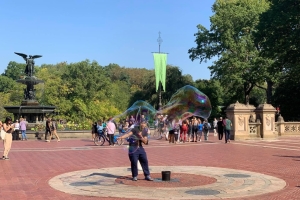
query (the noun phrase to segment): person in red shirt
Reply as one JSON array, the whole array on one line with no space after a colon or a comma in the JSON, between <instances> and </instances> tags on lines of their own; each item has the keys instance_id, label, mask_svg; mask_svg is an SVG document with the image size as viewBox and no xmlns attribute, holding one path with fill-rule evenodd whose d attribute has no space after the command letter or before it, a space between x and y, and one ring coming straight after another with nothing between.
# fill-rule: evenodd
<instances>
[{"instance_id":1,"label":"person in red shirt","mask_svg":"<svg viewBox=\"0 0 300 200\"><path fill-rule=\"evenodd\" d=\"M180 135L181 137L181 142L182 140L184 144L186 140L186 137L188 129L188 125L185 119L182 124L182 130Z\"/></svg>"}]
</instances>

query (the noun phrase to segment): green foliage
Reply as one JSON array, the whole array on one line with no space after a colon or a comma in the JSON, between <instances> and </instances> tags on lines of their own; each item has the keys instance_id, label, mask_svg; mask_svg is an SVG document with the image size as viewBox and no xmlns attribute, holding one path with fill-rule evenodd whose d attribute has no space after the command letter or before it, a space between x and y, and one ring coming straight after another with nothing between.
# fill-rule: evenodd
<instances>
[{"instance_id":1,"label":"green foliage","mask_svg":"<svg viewBox=\"0 0 300 200\"><path fill-rule=\"evenodd\" d=\"M0 121L4 121L5 117L8 116L12 116L12 114L8 113L3 107L3 106L8 105L9 105L9 103L10 93L8 93L0 92Z\"/></svg>"},{"instance_id":2,"label":"green foliage","mask_svg":"<svg viewBox=\"0 0 300 200\"><path fill-rule=\"evenodd\" d=\"M9 92L15 89L13 88L16 88L16 82L12 79L6 76L2 76L4 75L0 76L0 92Z\"/></svg>"},{"instance_id":3,"label":"green foliage","mask_svg":"<svg viewBox=\"0 0 300 200\"><path fill-rule=\"evenodd\" d=\"M50 117L67 120L68 124L58 124L58 130L90 130L92 122L102 119L106 120L123 112L137 100L145 100L158 109L158 95L155 89L155 79L154 70L138 69L132 69L123 67L113 64L102 68L98 63L86 60L78 63L66 64L68 63L59 63L55 65L43 65L36 70L36 76L45 82L35 86L37 98L41 105L56 105L56 114ZM221 108L243 98L243 85L235 85L236 81L229 81L227 85L216 79L206 80L197 80L195 83L190 75L183 75L179 67L167 65L166 89L162 94L163 104L167 103L173 94L180 88L186 85L193 85L203 92L210 98L212 106L212 113L211 117L217 117L223 114ZM8 105L19 105L23 99L23 90L25 86L4 75L0 75L0 120L12 115L6 112L2 107ZM284 92L284 88L290 85L295 89L297 86L296 76L289 76L290 73L299 74L299 71L290 71L297 68L291 66L287 66L284 78L276 91L276 104L284 105L283 99L289 94ZM256 105L265 101L265 97L262 90L254 88L250 98L250 103ZM38 124L33 129L37 131L44 131L44 124ZM259 87L266 87L266 84L260 84ZM283 106L284 110L293 110Z\"/></svg>"},{"instance_id":4,"label":"green foliage","mask_svg":"<svg viewBox=\"0 0 300 200\"><path fill-rule=\"evenodd\" d=\"M219 81L217 80L196 80L196 88L198 89L209 97L211 104L212 107L211 118L219 117L222 113L221 107L224 106L224 100L226 100L226 96L222 87Z\"/></svg>"},{"instance_id":5,"label":"green foliage","mask_svg":"<svg viewBox=\"0 0 300 200\"><path fill-rule=\"evenodd\" d=\"M258 49L254 41L253 33L256 31L256 27L259 22L259 14L268 9L268 2L265 0L260 1L254 0L232 0L228 1L224 0L217 0L212 9L214 14L210 19L211 23L210 30L207 30L203 25L198 25L198 33L195 34L197 46L188 51L191 60L199 59L200 63L213 58L218 57L217 61L215 61L213 65L209 67L213 78L220 80L222 84L228 86L233 91L238 91L242 89L245 98L245 102L249 103L249 95L254 86L265 81L266 77L266 69L270 61L259 56L260 49Z\"/></svg>"},{"instance_id":6,"label":"green foliage","mask_svg":"<svg viewBox=\"0 0 300 200\"><path fill-rule=\"evenodd\" d=\"M191 76L186 75L182 75L182 72L179 67L170 65L167 65L166 72L166 91L162 91L162 103L163 105L167 103L175 92L182 87L186 85L194 85L194 83L191 77ZM158 109L158 92L156 91L155 84L155 77L154 70L151 70L152 73L148 73L147 77L144 77L144 80L142 84L141 82L142 87L140 88L136 87L132 87L132 91L136 90L135 91L132 95L130 101L130 105L134 103L135 101L140 100L146 100L157 109Z\"/></svg>"},{"instance_id":7,"label":"green foliage","mask_svg":"<svg viewBox=\"0 0 300 200\"><path fill-rule=\"evenodd\" d=\"M291 70L285 72L283 76L281 81L275 91L274 98L275 105L280 107L280 110L282 115L286 121L299 121L300 119L300 112L299 114L300 106L300 81L299 77L300 71L300 65L295 65L294 67L290 66Z\"/></svg>"},{"instance_id":8,"label":"green foliage","mask_svg":"<svg viewBox=\"0 0 300 200\"><path fill-rule=\"evenodd\" d=\"M17 63L13 61L10 61L8 65L6 70L5 71L2 75L12 79L15 80L17 80L23 77L21 76L24 76L24 73L26 65L27 64L23 64Z\"/></svg>"},{"instance_id":9,"label":"green foliage","mask_svg":"<svg viewBox=\"0 0 300 200\"><path fill-rule=\"evenodd\" d=\"M249 102L250 104L255 106L255 107L266 102L267 102L265 91L260 89L256 87L255 89L254 87L252 93L251 91Z\"/></svg>"},{"instance_id":10,"label":"green foliage","mask_svg":"<svg viewBox=\"0 0 300 200\"><path fill-rule=\"evenodd\" d=\"M262 42L258 44L261 46L263 55L277 61L275 66L274 64L274 71L282 70L282 68L285 63L298 64L300 63L300 37L299 39L300 31L300 0L270 0L271 4L270 9L263 13L260 17L260 22L257 27L256 40L260 41Z\"/></svg>"}]
</instances>

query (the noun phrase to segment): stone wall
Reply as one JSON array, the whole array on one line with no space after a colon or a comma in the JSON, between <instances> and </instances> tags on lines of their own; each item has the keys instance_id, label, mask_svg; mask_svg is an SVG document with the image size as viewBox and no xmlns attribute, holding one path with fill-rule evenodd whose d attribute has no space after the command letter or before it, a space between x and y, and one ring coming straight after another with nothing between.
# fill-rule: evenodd
<instances>
[{"instance_id":1,"label":"stone wall","mask_svg":"<svg viewBox=\"0 0 300 200\"><path fill-rule=\"evenodd\" d=\"M254 139L273 139L278 137L278 132L276 131L277 127L277 124L275 124L275 117L276 109L272 105L268 104L261 104L256 108L252 105L247 105L237 102L227 107L226 112L227 117L232 121L233 125L231 133L231 139L237 140Z\"/></svg>"},{"instance_id":2,"label":"stone wall","mask_svg":"<svg viewBox=\"0 0 300 200\"><path fill-rule=\"evenodd\" d=\"M275 124L275 129L279 136L292 135L300 135L300 122L285 122L282 116L280 115L278 118L278 120Z\"/></svg>"}]
</instances>

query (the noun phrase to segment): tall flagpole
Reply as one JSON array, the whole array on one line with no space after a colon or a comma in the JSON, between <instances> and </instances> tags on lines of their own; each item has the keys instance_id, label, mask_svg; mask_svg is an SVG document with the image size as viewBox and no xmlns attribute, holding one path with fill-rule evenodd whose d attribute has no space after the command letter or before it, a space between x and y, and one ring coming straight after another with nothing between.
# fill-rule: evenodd
<instances>
[{"instance_id":1,"label":"tall flagpole","mask_svg":"<svg viewBox=\"0 0 300 200\"><path fill-rule=\"evenodd\" d=\"M160 80L159 83L159 89L158 93L159 91L158 97L159 95L159 110L161 110L162 105L161 98L162 88L162 84ZM159 54L160 52L160 48L161 44L163 41L160 35L161 33L159 30L159 36L157 40L157 41L159 45Z\"/></svg>"}]
</instances>

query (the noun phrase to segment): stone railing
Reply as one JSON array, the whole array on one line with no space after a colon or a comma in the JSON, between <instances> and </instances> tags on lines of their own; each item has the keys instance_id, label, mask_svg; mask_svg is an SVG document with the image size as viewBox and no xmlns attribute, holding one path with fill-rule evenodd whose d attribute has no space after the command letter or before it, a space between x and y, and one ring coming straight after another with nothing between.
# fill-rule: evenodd
<instances>
[{"instance_id":1,"label":"stone railing","mask_svg":"<svg viewBox=\"0 0 300 200\"><path fill-rule=\"evenodd\" d=\"M290 135L300 135L300 122L276 122L275 125L275 131L277 131L279 136Z\"/></svg>"},{"instance_id":2,"label":"stone railing","mask_svg":"<svg viewBox=\"0 0 300 200\"><path fill-rule=\"evenodd\" d=\"M250 121L249 126L249 130L248 128L249 132L249 135L252 139L252 137L255 138L261 138L260 127L261 123L257 122L253 122L251 123Z\"/></svg>"}]
</instances>

